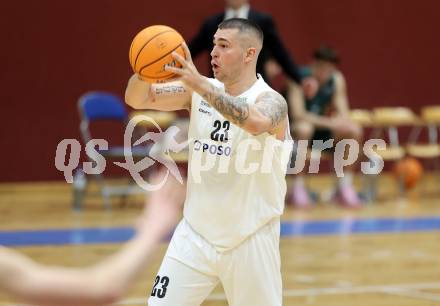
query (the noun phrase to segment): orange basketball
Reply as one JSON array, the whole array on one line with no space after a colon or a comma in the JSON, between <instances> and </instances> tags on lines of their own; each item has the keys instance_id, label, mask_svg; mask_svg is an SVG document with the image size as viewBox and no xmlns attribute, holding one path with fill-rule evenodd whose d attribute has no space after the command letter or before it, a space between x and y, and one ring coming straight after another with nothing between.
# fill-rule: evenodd
<instances>
[{"instance_id":1,"label":"orange basketball","mask_svg":"<svg viewBox=\"0 0 440 306\"><path fill-rule=\"evenodd\" d=\"M403 159L396 163L394 167L393 172L396 178L403 181L404 186L408 189L412 188L416 185L420 178L423 172L423 168L421 164L417 159L408 157Z\"/></svg>"},{"instance_id":2,"label":"orange basketball","mask_svg":"<svg viewBox=\"0 0 440 306\"><path fill-rule=\"evenodd\" d=\"M163 82L171 78L175 77L175 74L164 70L165 66L169 65L177 67L181 67L180 63L174 60L171 54L174 50L185 58L183 47L181 45L184 40L180 34L177 31L170 27L162 25L155 25L146 28L139 32L133 39L129 52L129 60L133 71L137 73L145 80L152 83Z\"/></svg>"}]
</instances>

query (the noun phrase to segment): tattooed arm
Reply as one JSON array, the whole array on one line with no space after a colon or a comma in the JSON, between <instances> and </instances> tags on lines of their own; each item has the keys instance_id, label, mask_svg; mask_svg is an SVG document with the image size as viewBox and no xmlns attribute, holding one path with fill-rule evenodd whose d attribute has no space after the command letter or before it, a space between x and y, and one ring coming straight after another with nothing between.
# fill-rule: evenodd
<instances>
[{"instance_id":1,"label":"tattooed arm","mask_svg":"<svg viewBox=\"0 0 440 306\"><path fill-rule=\"evenodd\" d=\"M137 74L135 74L129 79L125 94L125 100L128 105L135 109L150 109L166 111L171 111L190 108L192 90L182 83L183 82L176 81L158 84L151 84L141 80Z\"/></svg>"},{"instance_id":2,"label":"tattooed arm","mask_svg":"<svg viewBox=\"0 0 440 306\"><path fill-rule=\"evenodd\" d=\"M165 70L175 73L181 77L182 82L202 96L217 110L226 118L250 133L254 135L258 135L267 132L275 134L277 138L283 138L287 121L287 104L284 98L279 94L275 92L269 91L262 93L257 99L255 104L249 105L245 99L231 96L225 93L225 91L216 87L212 84L204 77L199 74L191 58L190 51L184 42L182 46L185 52L185 59L174 51L173 56L182 66L182 68L174 67L166 67Z\"/></svg>"},{"instance_id":3,"label":"tattooed arm","mask_svg":"<svg viewBox=\"0 0 440 306\"><path fill-rule=\"evenodd\" d=\"M226 118L250 133L256 135L266 132L277 135L279 131L284 132L287 121L287 104L284 98L278 93L269 91L261 93L257 99L255 104L251 105L247 103L245 99L238 97L233 97L227 94L222 90L210 84L207 86L202 86L198 91L206 100Z\"/></svg>"}]
</instances>

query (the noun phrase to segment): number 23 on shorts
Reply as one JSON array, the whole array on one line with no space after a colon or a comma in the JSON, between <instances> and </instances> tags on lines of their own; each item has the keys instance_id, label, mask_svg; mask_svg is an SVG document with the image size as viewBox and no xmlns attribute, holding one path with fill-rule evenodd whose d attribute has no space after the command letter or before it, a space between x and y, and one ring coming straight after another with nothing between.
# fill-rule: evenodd
<instances>
[{"instance_id":1,"label":"number 23 on shorts","mask_svg":"<svg viewBox=\"0 0 440 306\"><path fill-rule=\"evenodd\" d=\"M169 285L169 277L166 276L160 277L158 274L155 279L154 285L151 294L151 296L160 298L164 298L166 294L168 283Z\"/></svg>"}]
</instances>

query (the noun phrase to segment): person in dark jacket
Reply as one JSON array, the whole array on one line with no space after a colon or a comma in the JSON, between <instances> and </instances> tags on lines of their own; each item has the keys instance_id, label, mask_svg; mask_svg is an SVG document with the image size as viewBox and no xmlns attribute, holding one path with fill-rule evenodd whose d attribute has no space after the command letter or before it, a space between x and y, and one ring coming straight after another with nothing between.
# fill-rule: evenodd
<instances>
[{"instance_id":1,"label":"person in dark jacket","mask_svg":"<svg viewBox=\"0 0 440 306\"><path fill-rule=\"evenodd\" d=\"M261 74L267 82L266 74L264 70L265 63L271 58L274 58L282 68L287 77L298 84L301 84L301 75L297 66L287 50L279 35L273 19L270 15L251 8L248 0L226 0L226 6L225 11L207 18L203 23L198 33L188 44L191 53L194 58L198 55L205 51L211 52L213 45L213 39L214 34L217 30L219 24L224 20L236 17L248 19L254 22L260 27L263 32L264 36L263 48L260 54L257 64L257 73Z\"/></svg>"}]
</instances>

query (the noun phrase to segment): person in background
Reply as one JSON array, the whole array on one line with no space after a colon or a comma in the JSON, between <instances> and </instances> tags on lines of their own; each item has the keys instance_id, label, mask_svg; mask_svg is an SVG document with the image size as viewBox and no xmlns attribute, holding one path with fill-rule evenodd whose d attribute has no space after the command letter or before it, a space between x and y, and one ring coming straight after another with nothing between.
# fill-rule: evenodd
<instances>
[{"instance_id":1,"label":"person in background","mask_svg":"<svg viewBox=\"0 0 440 306\"><path fill-rule=\"evenodd\" d=\"M361 143L363 133L362 128L351 120L349 116L349 106L347 95L346 81L343 75L338 69L339 57L333 49L327 46L323 46L314 52L312 65L302 68L303 83L307 85L300 88L292 83L288 83L289 106L293 133L295 140L309 140L310 146L313 140L323 140L334 139L334 146L340 139L353 139ZM353 186L353 167L357 165L353 163L339 180L335 195L344 206L352 208L360 207L361 203L358 195ZM303 208L311 207L312 200L305 186L303 174L297 174L294 179L293 188L290 193L295 206Z\"/></svg>"},{"instance_id":2,"label":"person in background","mask_svg":"<svg viewBox=\"0 0 440 306\"><path fill-rule=\"evenodd\" d=\"M272 57L281 66L283 71L289 79L301 85L301 76L298 68L294 60L290 55L281 39L274 22L273 18L268 14L252 9L248 0L225 0L226 7L224 12L219 13L207 18L203 23L199 31L189 43L188 46L194 59L204 51L210 52L213 48L213 37L219 24L224 20L232 18L244 18L256 23L260 27L263 32L264 38L263 46L257 64L257 71L266 81L266 72L264 68L267 61Z\"/></svg>"}]
</instances>

